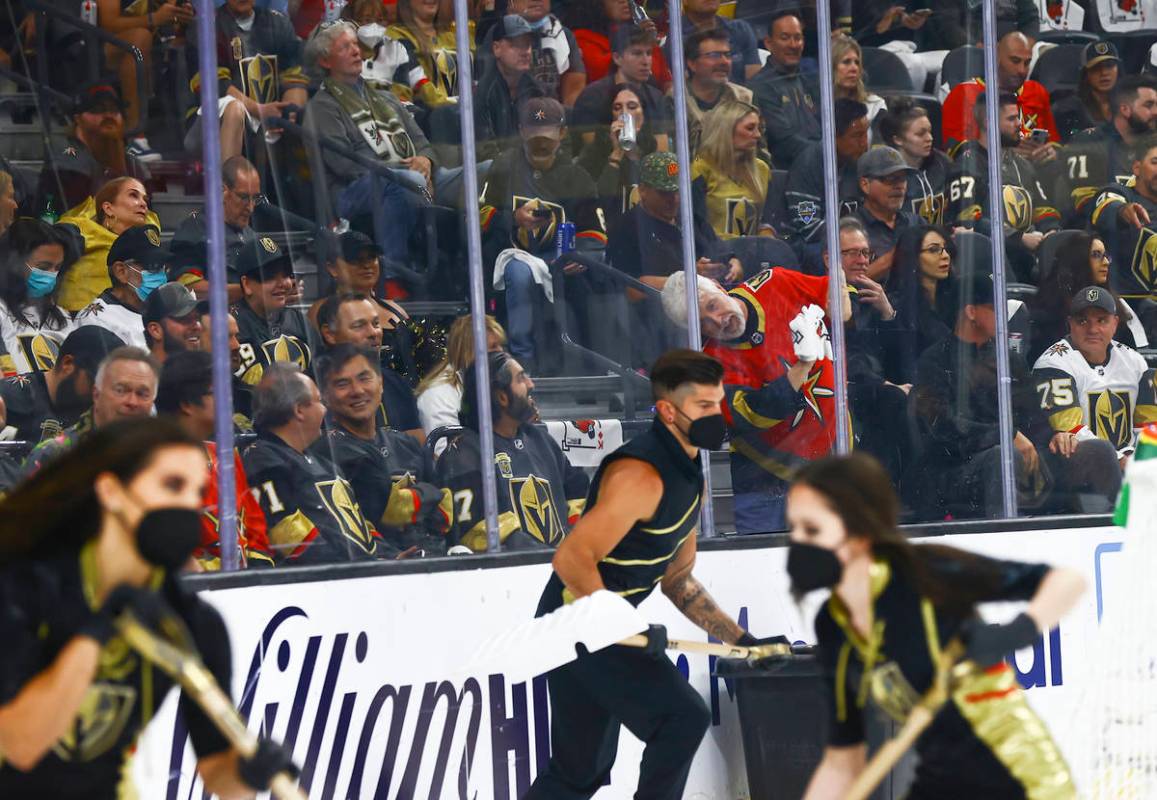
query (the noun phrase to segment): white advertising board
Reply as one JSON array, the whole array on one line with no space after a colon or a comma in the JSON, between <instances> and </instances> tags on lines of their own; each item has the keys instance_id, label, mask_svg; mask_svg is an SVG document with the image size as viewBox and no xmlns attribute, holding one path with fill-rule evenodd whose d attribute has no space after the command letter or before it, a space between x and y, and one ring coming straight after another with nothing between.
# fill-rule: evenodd
<instances>
[{"instance_id":1,"label":"white advertising board","mask_svg":"<svg viewBox=\"0 0 1157 800\"><path fill-rule=\"evenodd\" d=\"M202 595L222 612L231 636L234 669L232 692L253 726L291 745L312 798L453 798L457 800L517 800L549 753L548 705L544 679L512 686L500 675L462 676L460 666L477 643L532 615L550 568L544 565L375 577L207 591ZM1016 668L1030 699L1069 753L1080 752L1082 730L1073 717L1092 658L1099 611L1112 606L1113 577L1121 559L1119 528L1080 528L940 537L936 540L994 556L1074 567L1086 574L1090 589L1076 610L1034 647L1016 655ZM801 614L789 597L784 548L701 552L695 573L721 605L757 636L783 633L795 640L811 641L811 608ZM677 663L713 709L713 724L695 759L686 794L690 800L737 800L748 796L735 700L723 681L711 678L708 658L679 656ZM134 770L142 798L174 800L203 796L195 779L194 760L170 696L141 742ZM595 796L600 800L630 799L634 790L641 744L624 731L611 783ZM648 619L667 625L673 638L705 638L657 592L641 606Z\"/></svg>"}]
</instances>

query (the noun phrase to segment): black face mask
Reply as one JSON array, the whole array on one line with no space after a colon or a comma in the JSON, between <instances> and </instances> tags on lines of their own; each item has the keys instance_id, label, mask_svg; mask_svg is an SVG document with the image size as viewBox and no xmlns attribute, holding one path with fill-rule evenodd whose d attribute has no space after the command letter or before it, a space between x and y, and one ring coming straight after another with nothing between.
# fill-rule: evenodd
<instances>
[{"instance_id":1,"label":"black face mask","mask_svg":"<svg viewBox=\"0 0 1157 800\"><path fill-rule=\"evenodd\" d=\"M178 569L188 560L200 542L201 532L201 516L196 510L172 507L156 509L146 512L137 527L136 542L138 550L143 558L151 564L170 570Z\"/></svg>"},{"instance_id":2,"label":"black face mask","mask_svg":"<svg viewBox=\"0 0 1157 800\"><path fill-rule=\"evenodd\" d=\"M801 596L817 589L834 587L842 578L843 566L833 550L805 543L793 542L789 547L787 570L794 594Z\"/></svg>"},{"instance_id":3,"label":"black face mask","mask_svg":"<svg viewBox=\"0 0 1157 800\"><path fill-rule=\"evenodd\" d=\"M716 450L720 449L726 437L726 424L722 414L714 414L701 417L693 420L680 409L675 407L678 413L690 420L690 425L686 431L679 429L693 446L708 450Z\"/></svg>"}]
</instances>

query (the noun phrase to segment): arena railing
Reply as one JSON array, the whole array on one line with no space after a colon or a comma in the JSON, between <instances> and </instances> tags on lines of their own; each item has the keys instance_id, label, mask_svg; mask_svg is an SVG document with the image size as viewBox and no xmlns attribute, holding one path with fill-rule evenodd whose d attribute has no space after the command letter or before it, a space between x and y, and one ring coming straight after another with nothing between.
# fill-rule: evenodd
<instances>
[{"instance_id":1,"label":"arena railing","mask_svg":"<svg viewBox=\"0 0 1157 800\"><path fill-rule=\"evenodd\" d=\"M143 55L139 49L98 27L39 0L24 0L23 5L26 11L32 12L39 18L36 28L37 74L39 83L43 86L49 86L49 64L53 63L54 55L47 46L48 19L66 28L71 28L80 33L85 42L86 57L89 68L88 74L94 77L102 74L103 55L99 46L93 46L93 41L108 45L125 53L133 60L136 73L138 101L142 109L148 108L146 89L148 82L145 72ZM141 132L147 116L143 112L137 126L124 132L130 137Z\"/></svg>"}]
</instances>

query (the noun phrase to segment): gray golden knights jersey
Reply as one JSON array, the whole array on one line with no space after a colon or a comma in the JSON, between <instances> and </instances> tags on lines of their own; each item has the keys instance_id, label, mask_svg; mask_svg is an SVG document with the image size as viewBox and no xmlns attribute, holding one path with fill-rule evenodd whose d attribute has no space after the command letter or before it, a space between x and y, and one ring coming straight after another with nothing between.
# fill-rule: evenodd
<instances>
[{"instance_id":1,"label":"gray golden knights jersey","mask_svg":"<svg viewBox=\"0 0 1157 800\"><path fill-rule=\"evenodd\" d=\"M505 550L522 550L557 546L582 513L590 480L583 471L569 464L557 443L536 425L523 425L516 437L508 439L496 434L494 440L500 539ZM485 552L487 544L480 465L481 461L478 433L465 429L452 440L436 464L437 485L450 488L455 502L455 524L454 541L477 552Z\"/></svg>"},{"instance_id":2,"label":"gray golden knights jersey","mask_svg":"<svg viewBox=\"0 0 1157 800\"><path fill-rule=\"evenodd\" d=\"M1042 408L1054 430L1076 433L1078 440L1098 438L1108 440L1123 456L1133 451L1135 438L1134 429L1157 420L1157 391L1154 384L1155 372L1137 352L1118 342L1112 342L1107 361L1101 365L1092 366L1067 338L1059 341L1043 353L1034 365L1033 376Z\"/></svg>"}]
</instances>

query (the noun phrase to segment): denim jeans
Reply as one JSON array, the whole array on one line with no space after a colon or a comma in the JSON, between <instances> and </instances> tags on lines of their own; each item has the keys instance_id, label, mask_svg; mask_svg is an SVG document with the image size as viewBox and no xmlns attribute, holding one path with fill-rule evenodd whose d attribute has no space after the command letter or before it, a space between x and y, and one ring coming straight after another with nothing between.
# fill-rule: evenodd
<instances>
[{"instance_id":1,"label":"denim jeans","mask_svg":"<svg viewBox=\"0 0 1157 800\"><path fill-rule=\"evenodd\" d=\"M348 219L362 215L372 215L375 239L386 258L404 264L408 264L408 238L418 221L417 209L423 202L420 196L393 181L365 174L339 192L336 203L339 216ZM411 179L424 180L417 172L399 171Z\"/></svg>"},{"instance_id":2,"label":"denim jeans","mask_svg":"<svg viewBox=\"0 0 1157 800\"><path fill-rule=\"evenodd\" d=\"M733 499L736 530L738 534L750 534L782 531L787 529L786 520L786 494L790 484L770 478L767 489L755 492L736 492Z\"/></svg>"},{"instance_id":3,"label":"denim jeans","mask_svg":"<svg viewBox=\"0 0 1157 800\"><path fill-rule=\"evenodd\" d=\"M533 338L533 317L537 294L542 290L535 284L530 267L523 261L513 258L506 265L503 275L507 315L507 334L511 354L520 361L533 359L535 354Z\"/></svg>"}]
</instances>

